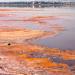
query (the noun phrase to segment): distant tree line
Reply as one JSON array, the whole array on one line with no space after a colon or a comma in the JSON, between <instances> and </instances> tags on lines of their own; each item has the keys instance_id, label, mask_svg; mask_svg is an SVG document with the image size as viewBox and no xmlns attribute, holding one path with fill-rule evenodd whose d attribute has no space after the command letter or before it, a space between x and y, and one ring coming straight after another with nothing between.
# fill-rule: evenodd
<instances>
[{"instance_id":1,"label":"distant tree line","mask_svg":"<svg viewBox=\"0 0 75 75\"><path fill-rule=\"evenodd\" d=\"M75 2L56 2L42 1L33 1L29 2L0 2L0 7L26 7L39 8L45 8L48 7L46 8L51 7L70 7L75 6Z\"/></svg>"}]
</instances>

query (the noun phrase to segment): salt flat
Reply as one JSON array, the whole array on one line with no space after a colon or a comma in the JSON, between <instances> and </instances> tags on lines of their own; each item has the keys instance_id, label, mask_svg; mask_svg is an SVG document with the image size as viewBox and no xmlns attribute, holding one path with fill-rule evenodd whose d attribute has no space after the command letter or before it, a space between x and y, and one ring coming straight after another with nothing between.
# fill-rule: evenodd
<instances>
[{"instance_id":1,"label":"salt flat","mask_svg":"<svg viewBox=\"0 0 75 75\"><path fill-rule=\"evenodd\" d=\"M43 9L19 8L0 8L0 75L74 75L75 71L75 38L74 40L75 34L75 14L75 10L68 8L57 8Z\"/></svg>"}]
</instances>

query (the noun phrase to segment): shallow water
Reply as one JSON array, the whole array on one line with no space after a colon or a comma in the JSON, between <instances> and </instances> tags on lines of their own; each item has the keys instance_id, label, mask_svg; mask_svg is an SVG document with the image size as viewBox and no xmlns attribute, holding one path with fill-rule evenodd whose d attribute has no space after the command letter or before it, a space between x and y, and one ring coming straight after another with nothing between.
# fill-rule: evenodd
<instances>
[{"instance_id":1,"label":"shallow water","mask_svg":"<svg viewBox=\"0 0 75 75\"><path fill-rule=\"evenodd\" d=\"M25 9L23 9L19 11L16 12L17 11L6 11L2 13L0 11L0 14L6 14L6 16L0 16L0 26L3 26L16 27L31 29L36 30L48 31L52 31L52 29L50 27L54 25L58 25L64 27L64 31L63 31L59 33L53 37L49 37L49 36L45 38L34 39L30 41L31 43L45 46L52 48L68 49L75 49L75 10L74 10L75 8L51 8L47 9L34 9L31 11L32 10L25 11ZM42 23L40 23L32 21L27 21L25 20L33 17L37 17L35 16L53 16L58 18L54 19L44 19L40 22L44 22ZM19 8L15 8L15 10L17 9L19 10ZM10 8L8 9L12 9L14 8Z\"/></svg>"},{"instance_id":2,"label":"shallow water","mask_svg":"<svg viewBox=\"0 0 75 75\"><path fill-rule=\"evenodd\" d=\"M71 8L59 8L41 9L34 9L16 8L8 8L7 7L5 11L5 8L0 8L0 55L1 60L0 63L0 72L3 72L7 74L7 72L9 73L13 73L14 71L14 74L19 72L20 73L29 75L31 74L50 75L50 74L53 75L74 75L75 71L75 34L75 10ZM6 10L9 9L11 10L11 11ZM15 28L19 28L18 30ZM1 28L5 28L3 29L1 29ZM47 32L47 36L46 34ZM24 37L23 35L24 33ZM46 61L45 59L46 57ZM2 9L4 10L1 10ZM27 30L24 30L25 29Z\"/></svg>"}]
</instances>

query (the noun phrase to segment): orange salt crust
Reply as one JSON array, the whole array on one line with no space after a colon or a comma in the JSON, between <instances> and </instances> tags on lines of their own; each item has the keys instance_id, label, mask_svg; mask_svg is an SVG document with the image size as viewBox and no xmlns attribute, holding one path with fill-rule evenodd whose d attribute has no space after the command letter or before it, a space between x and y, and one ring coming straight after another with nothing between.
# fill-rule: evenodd
<instances>
[{"instance_id":1,"label":"orange salt crust","mask_svg":"<svg viewBox=\"0 0 75 75\"><path fill-rule=\"evenodd\" d=\"M46 26L49 26L52 31L35 30L29 29L22 29L10 27L0 27L0 75L74 75L72 70L71 70L69 65L64 62L66 60L75 60L75 50L71 51L72 50L63 50L56 48L50 48L42 46L40 46L29 43L29 40L35 39L42 38L50 36L52 37L56 35L62 31L64 31L64 27L62 27L58 24L55 24L51 26L45 22L43 21L46 20L53 20L57 19L57 17L51 16L35 16L28 19L26 19L20 20L25 22L26 21L35 23ZM0 9L0 12L11 12L15 11L14 12L20 11L22 10L16 9ZM53 58L57 58L62 59L62 61L58 63L53 60ZM9 22L10 20L6 21L8 20L2 20L5 21ZM2 17L6 16L8 15L2 15ZM12 20L13 22L16 21L15 22L18 20ZM29 11L32 11L30 10L26 9ZM23 10L21 11L25 11L27 10ZM20 21L19 19L18 21ZM71 68L73 68L72 66Z\"/></svg>"},{"instance_id":2,"label":"orange salt crust","mask_svg":"<svg viewBox=\"0 0 75 75\"><path fill-rule=\"evenodd\" d=\"M7 40L15 42L14 41L16 42L17 40L19 42L21 39L22 41L25 40L29 40L33 39L42 38L49 36L51 36L51 37L56 35L60 32L64 30L62 27L54 28L52 29L54 30L49 32L49 31L36 30L26 29L21 29L8 27L0 27L0 40L3 41L1 40L5 41L3 40L9 41Z\"/></svg>"},{"instance_id":3,"label":"orange salt crust","mask_svg":"<svg viewBox=\"0 0 75 75\"><path fill-rule=\"evenodd\" d=\"M26 19L27 18L23 18L23 21L27 21L32 22L37 24L46 25L47 26L48 25L47 22L43 21L46 20L51 20L60 19L58 17L52 16L33 16L33 17Z\"/></svg>"},{"instance_id":4,"label":"orange salt crust","mask_svg":"<svg viewBox=\"0 0 75 75\"><path fill-rule=\"evenodd\" d=\"M1 66L8 69L6 70L7 69L0 71L0 73L4 74L4 73L8 75L8 74L11 75L21 75L19 74L26 75L24 74L29 75L34 75L32 74L37 75L35 74L40 75L46 74L45 75L47 74L48 75L52 74L51 75L57 74L62 75L60 74L67 75L72 75L72 72L70 70L68 65L64 63L57 63L55 62L51 59L49 58L53 56L62 58L64 60L75 59L75 57L70 58L72 57L70 56L75 56L74 52L70 54L70 51L67 50L63 51L59 49L55 48L49 48L41 46L35 45L28 43L18 44L16 41L19 36L20 40L23 40L23 36L25 40L26 39L29 39L29 41L32 37L34 40L34 38L39 36L39 38L40 38L42 34L44 38L45 34L49 34L50 37L50 33L52 35L49 31L48 33L43 31L37 30L21 29L15 28L3 27L1 28L0 29L0 39L6 42L4 43L0 43L0 56L2 60L0 61L3 63L0 63L1 64L6 64L7 66L3 66L5 65ZM55 33L58 32L62 31L62 27L58 27L60 26L56 27L56 28L54 27L53 29ZM15 42L17 43L12 43L12 41ZM70 57L65 56L68 55ZM10 45L7 44L10 43ZM9 64L11 66L8 66ZM7 39L7 43L6 41ZM65 52L65 55L64 54Z\"/></svg>"},{"instance_id":5,"label":"orange salt crust","mask_svg":"<svg viewBox=\"0 0 75 75\"><path fill-rule=\"evenodd\" d=\"M31 21L35 21L46 20L53 20L58 18L54 16L37 16L33 17L35 16L31 17L30 19L27 19Z\"/></svg>"},{"instance_id":6,"label":"orange salt crust","mask_svg":"<svg viewBox=\"0 0 75 75\"><path fill-rule=\"evenodd\" d=\"M41 75L39 74L43 75L44 72L47 72L48 74L48 75L52 74L53 75L55 74L55 72L60 75L72 75L72 72L70 70L68 65L63 63L57 63L51 60L52 59L48 59L48 57L44 56L46 57L42 57L44 55L40 55L42 56L40 57L35 57L36 55L33 57L31 57L31 53L36 53L34 52L39 53L43 53L45 55L49 55L49 56L53 55L61 57L64 52L65 51L59 51L61 50L54 48L55 49L46 48L48 47L43 47L35 45L29 44L11 44L10 46L6 45L0 45L0 54L1 62L4 64L6 63L7 66L5 67L5 66L3 67L8 69L6 70L8 70L7 73L14 75L14 74L17 75L21 74L25 75L23 74L30 75L36 74ZM66 54L70 54L66 52L65 53L65 55L63 55L64 57ZM10 70L8 65L8 64L10 65ZM40 73L40 74L37 73L41 72ZM13 66L12 64L13 61ZM73 55L75 55L74 53ZM23 71L24 69L24 73ZM18 65L15 65L16 64ZM24 67L21 67L22 66Z\"/></svg>"},{"instance_id":7,"label":"orange salt crust","mask_svg":"<svg viewBox=\"0 0 75 75\"><path fill-rule=\"evenodd\" d=\"M13 55L11 54L19 51L19 54L24 56L24 53L28 53L28 54L31 53L36 53L34 52L39 53L43 53L47 55L50 55L62 57L64 60L69 60L75 59L75 53L74 49L72 53L70 50L63 50L63 51L57 48L48 48L35 45L31 44L23 44L25 45L21 44L14 44L16 45L12 44L11 46L3 45L4 44L1 45L0 43L0 49L4 48L2 49L4 49L3 53L4 51L7 55L8 51L10 55ZM26 57L31 57L29 55ZM11 50L10 51L10 49L11 49ZM67 51L68 51L68 52L67 53ZM26 55L27 54L25 54L25 55ZM65 58L66 58L67 59L65 59Z\"/></svg>"}]
</instances>

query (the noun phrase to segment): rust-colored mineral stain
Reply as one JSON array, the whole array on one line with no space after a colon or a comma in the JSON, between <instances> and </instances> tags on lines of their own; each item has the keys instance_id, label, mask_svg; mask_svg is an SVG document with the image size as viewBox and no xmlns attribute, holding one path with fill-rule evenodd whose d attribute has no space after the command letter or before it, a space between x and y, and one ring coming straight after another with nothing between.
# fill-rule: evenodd
<instances>
[{"instance_id":1,"label":"rust-colored mineral stain","mask_svg":"<svg viewBox=\"0 0 75 75\"><path fill-rule=\"evenodd\" d=\"M57 17L53 16L37 16L30 19L35 20L45 20L43 19L47 20L50 20L57 19Z\"/></svg>"},{"instance_id":2,"label":"rust-colored mineral stain","mask_svg":"<svg viewBox=\"0 0 75 75\"><path fill-rule=\"evenodd\" d=\"M27 18L23 18L23 21L26 21L35 23L39 24L48 26L47 25L47 23L43 20L49 20L47 21L51 20L55 20L60 18L53 16L33 16L33 17L26 19Z\"/></svg>"},{"instance_id":3,"label":"rust-colored mineral stain","mask_svg":"<svg viewBox=\"0 0 75 75\"><path fill-rule=\"evenodd\" d=\"M54 35L50 33L52 32L47 32L46 32L38 30L21 29L20 29L6 27L2 28L0 30L0 39L6 41L6 40L9 42L5 42L8 44L3 45L5 44L0 44L0 55L2 56L0 56L2 60L2 61L0 62L5 63L4 61L6 61L6 65L11 65L6 67L8 71L6 72L13 75L16 74L25 74L30 75L28 74L32 75L32 73L34 74L38 74L40 70L41 71L42 70L42 72L40 72L40 74L43 74L43 72L47 72L48 74L49 75L51 74L49 73L53 73L57 72L55 73L62 75L60 74L68 75L72 75L70 71L69 70L69 66L67 64L63 63L57 63L55 62L51 59L49 58L53 56L58 57L56 56L63 58L64 60L68 60L68 59L72 60L75 59L74 55L75 56L74 52L73 54L70 54L70 51L67 52L66 50L66 52L62 50L62 52L60 49L52 48L53 49L49 48L43 47L40 46L27 43L26 44L24 43L25 44L21 43L23 44L19 43L12 43L12 41L15 42L13 41L17 42L15 41L20 38L20 40L27 39L36 39L37 37L40 38L43 34L43 37L47 35L47 33L50 37L50 35ZM62 27L58 27L60 26L56 27L54 27L56 26L52 27L54 31L52 31L56 33L53 33L55 34L61 31ZM13 66L12 64L13 62ZM24 69L24 73L23 71Z\"/></svg>"},{"instance_id":4,"label":"rust-colored mineral stain","mask_svg":"<svg viewBox=\"0 0 75 75\"><path fill-rule=\"evenodd\" d=\"M52 49L48 48L35 45L27 44L17 44L9 46L6 45L0 46L0 55L3 55L1 56L0 56L2 60L2 63L4 63L3 60L6 60L7 63L5 63L10 65L10 72L9 70L9 66L5 67L8 69L8 73L11 73L13 68L15 71L15 75L17 73L16 70L19 72L20 69L20 73L25 74L26 73L27 75L29 68L31 72L32 71L35 75L36 72L42 71L40 70L44 71L47 71L49 73L55 73L56 72L61 75L62 74L64 73L64 75L72 75L71 72L70 70L69 72L69 66L67 64L63 63L57 63L48 58L48 57L53 56L53 55L57 57L57 56L62 57L64 58L62 59L66 59L62 56L64 56L64 51L58 50L60 49L54 49L56 48ZM32 52L40 53L44 54L40 56L42 57L39 58L34 56L35 57L32 57L28 56L32 53L34 53ZM72 55L66 52L65 51L65 55L67 54L71 55L69 56L72 57ZM26 71L25 73L21 71L25 70L26 67L27 73ZM30 71L29 73L32 75L32 74ZM13 65L10 63L13 62ZM16 62L18 65L15 65ZM46 55L43 57L41 56ZM74 52L73 55L75 55ZM70 60L72 59L71 57ZM17 69L15 68L18 67ZM4 57L6 58L3 58ZM12 62L9 62L10 61ZM21 67L22 66L24 67Z\"/></svg>"},{"instance_id":5,"label":"rust-colored mineral stain","mask_svg":"<svg viewBox=\"0 0 75 75\"><path fill-rule=\"evenodd\" d=\"M8 40L8 39L12 41L15 40L15 43L18 39L18 41L21 40L28 40L40 38L43 37L41 38L48 36L52 36L50 37L57 35L59 32L64 30L63 28L62 27L58 27L58 28L53 27L53 31L48 32L50 31L35 30L29 29L31 30L27 29L19 29L13 28L9 27L11 28L7 27L6 28L4 27L5 28L1 27L0 30L0 39L3 40ZM63 29L63 30L62 30L62 29Z\"/></svg>"},{"instance_id":6,"label":"rust-colored mineral stain","mask_svg":"<svg viewBox=\"0 0 75 75\"><path fill-rule=\"evenodd\" d=\"M4 26L5 27L0 26L0 75L74 75L71 69L72 67L72 65L70 69L70 66L66 63L63 61L71 60L75 60L75 50L71 51L72 50L63 50L56 48L50 48L34 44L30 43L29 41L33 39L37 39L44 38L49 36L53 37L63 31L64 31L64 27L60 26L60 24L54 24L50 26L47 22L43 21L46 20L50 21L53 20L53 21L59 17L51 16L31 16L33 17L23 20L18 20L18 21L22 21L31 23L32 22L36 25L40 24L39 25L41 26L42 25L46 27L46 26L50 28L51 30L52 31L36 30L31 29L14 27L10 26L12 27ZM9 13L13 12L13 11L18 13L19 10L20 12L20 9L0 9L0 12L11 12ZM9 14L2 14L1 16L0 14L0 18L3 18L8 16L9 18ZM8 22L12 20L3 20L6 21L8 23L10 23ZM58 61L60 60L60 62L55 62L54 59ZM22 11L26 11L26 10L21 9L21 12ZM17 21L14 20L13 21L12 19L13 23ZM27 11L30 11L32 10L27 9ZM13 17L11 16L10 16L11 18ZM35 24L36 23L38 24Z\"/></svg>"}]
</instances>

